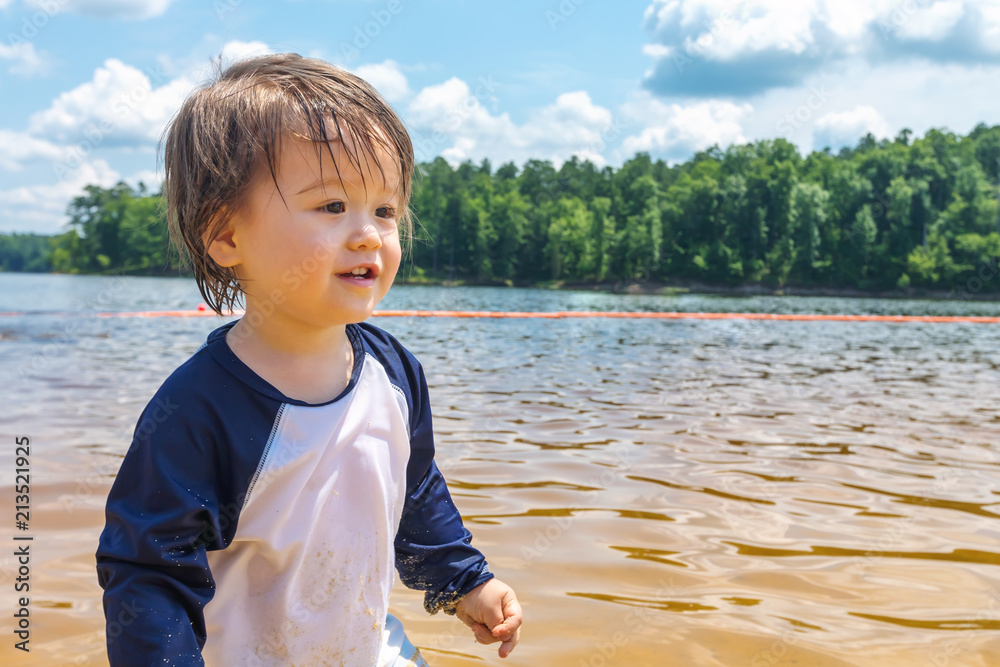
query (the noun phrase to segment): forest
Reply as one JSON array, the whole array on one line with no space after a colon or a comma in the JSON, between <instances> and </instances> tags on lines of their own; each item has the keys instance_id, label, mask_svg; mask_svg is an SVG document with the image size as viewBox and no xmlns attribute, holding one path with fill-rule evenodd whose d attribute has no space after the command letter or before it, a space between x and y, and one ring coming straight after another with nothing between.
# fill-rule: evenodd
<instances>
[{"instance_id":1,"label":"forest","mask_svg":"<svg viewBox=\"0 0 1000 667\"><path fill-rule=\"evenodd\" d=\"M400 280L519 285L602 284L633 280L678 284L791 286L877 290L920 288L953 290L970 283L985 291L1000 291L1000 280L987 280L997 273L1000 244L997 183L1000 176L1000 126L979 125L967 137L932 128L920 139L904 128L894 139L876 140L871 134L835 153L826 148L803 157L790 141L775 139L701 151L687 162L670 165L641 152L616 169L573 158L556 169L550 161L528 160L523 166L465 162L454 168L442 158L418 165L411 204L417 221L412 248L400 271ZM185 272L179 256L169 250L160 194L120 183L112 188L89 187L68 206L68 230L53 237L24 234L0 236L0 270L175 275Z\"/></svg>"}]
</instances>

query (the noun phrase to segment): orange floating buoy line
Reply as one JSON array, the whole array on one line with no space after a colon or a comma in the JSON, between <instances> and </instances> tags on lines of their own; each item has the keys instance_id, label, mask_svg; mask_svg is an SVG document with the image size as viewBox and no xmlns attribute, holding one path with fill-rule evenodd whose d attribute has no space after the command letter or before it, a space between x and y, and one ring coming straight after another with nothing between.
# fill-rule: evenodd
<instances>
[{"instance_id":1,"label":"orange floating buoy line","mask_svg":"<svg viewBox=\"0 0 1000 667\"><path fill-rule=\"evenodd\" d=\"M765 320L832 321L936 322L1000 323L1000 317L978 316L926 316L880 315L796 314L709 312L632 312L608 311L507 312L497 311L437 311L399 310L397 311L375 311L372 316L454 317L527 318L620 318L643 319L742 319Z\"/></svg>"},{"instance_id":2,"label":"orange floating buoy line","mask_svg":"<svg viewBox=\"0 0 1000 667\"><path fill-rule=\"evenodd\" d=\"M941 316L919 315L874 315L767 313L701 312L667 312L575 311L534 312L426 310L384 310L374 312L372 317L435 317L458 318L525 318L548 319L593 318L666 319L672 320L685 319L719 320L728 319L806 321L898 322L947 323L987 323L1000 324L1000 316ZM32 312L33 315L48 315L114 317L211 317L217 315L204 304L200 304L195 310L182 310L82 313L66 312ZM25 312L0 312L0 316L13 316L30 314ZM230 311L226 316L241 316L245 311Z\"/></svg>"}]
</instances>

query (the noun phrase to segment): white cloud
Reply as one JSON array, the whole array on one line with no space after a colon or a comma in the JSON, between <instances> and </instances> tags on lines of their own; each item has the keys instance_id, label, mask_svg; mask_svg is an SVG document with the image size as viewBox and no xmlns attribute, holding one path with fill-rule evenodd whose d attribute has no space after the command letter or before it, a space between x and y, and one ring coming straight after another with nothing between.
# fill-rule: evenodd
<instances>
[{"instance_id":1,"label":"white cloud","mask_svg":"<svg viewBox=\"0 0 1000 667\"><path fill-rule=\"evenodd\" d=\"M551 160L557 167L574 155L603 166L604 134L612 127L611 111L593 104L587 92L580 91L559 95L554 104L532 111L527 122L519 126L511 120L507 112L495 116L483 105L483 101L497 102L493 94L495 84L489 79L479 79L474 90L465 82L454 77L443 83L427 87L420 91L409 105L407 119L413 137L418 160L428 160L439 154L454 165L466 160L478 161L486 157L497 163L512 161L520 163L532 158Z\"/></svg>"},{"instance_id":2,"label":"white cloud","mask_svg":"<svg viewBox=\"0 0 1000 667\"><path fill-rule=\"evenodd\" d=\"M528 148L539 152L544 156L552 156L553 161L559 163L574 155L590 160L600 167L606 163L602 152L605 147L605 138L612 133L613 117L609 110L594 104L586 91L578 91L560 95L553 104L538 110L532 114L522 130Z\"/></svg>"},{"instance_id":3,"label":"white cloud","mask_svg":"<svg viewBox=\"0 0 1000 667\"><path fill-rule=\"evenodd\" d=\"M899 22L897 33L900 38L913 41L938 41L944 38L956 25L964 14L963 2L953 0L939 2L927 7L916 5L914 11L903 20Z\"/></svg>"},{"instance_id":4,"label":"white cloud","mask_svg":"<svg viewBox=\"0 0 1000 667\"><path fill-rule=\"evenodd\" d=\"M274 52L268 44L260 41L255 41L245 42L237 40L233 40L224 45L221 53L223 64L227 65L238 60L251 57L272 54Z\"/></svg>"},{"instance_id":5,"label":"white cloud","mask_svg":"<svg viewBox=\"0 0 1000 667\"><path fill-rule=\"evenodd\" d=\"M47 73L49 68L48 63L41 53L35 51L33 42L10 39L8 43L0 43L0 59L13 61L8 69L10 73L26 77Z\"/></svg>"},{"instance_id":6,"label":"white cloud","mask_svg":"<svg viewBox=\"0 0 1000 667\"><path fill-rule=\"evenodd\" d=\"M745 116L754 110L750 104L735 104L727 101L713 100L684 105L678 104L667 104L651 97L648 93L641 93L622 105L622 114L632 124L638 124L642 130L625 138L619 150L620 157L628 159L638 152L643 151L658 157L664 157L673 162L689 159L693 153L716 144L723 148L731 144L745 142L742 125Z\"/></svg>"},{"instance_id":7,"label":"white cloud","mask_svg":"<svg viewBox=\"0 0 1000 667\"><path fill-rule=\"evenodd\" d=\"M34 137L24 133L0 129L0 167L9 171L20 171L26 163L41 160L59 161L67 159L69 152L68 147L58 146L48 141Z\"/></svg>"},{"instance_id":8,"label":"white cloud","mask_svg":"<svg viewBox=\"0 0 1000 667\"><path fill-rule=\"evenodd\" d=\"M877 138L882 138L890 136L892 130L879 112L872 107L861 105L850 111L829 113L817 119L814 132L814 146L819 149L828 146L835 149L845 146L856 144L861 137L870 132Z\"/></svg>"},{"instance_id":9,"label":"white cloud","mask_svg":"<svg viewBox=\"0 0 1000 667\"><path fill-rule=\"evenodd\" d=\"M454 164L466 159L480 159L488 156L494 159L503 159L489 152L496 146L505 142L516 134L516 127L507 113L495 117L483 106L464 81L454 77L443 83L426 87L409 104L407 118L419 160L429 160L439 153Z\"/></svg>"},{"instance_id":10,"label":"white cloud","mask_svg":"<svg viewBox=\"0 0 1000 667\"><path fill-rule=\"evenodd\" d=\"M25 0L29 7L51 13L53 5L58 8L54 11L66 11L98 19L112 19L141 20L160 16L165 12L173 0L61 0L57 2L50 0Z\"/></svg>"},{"instance_id":11,"label":"white cloud","mask_svg":"<svg viewBox=\"0 0 1000 667\"><path fill-rule=\"evenodd\" d=\"M161 171L145 170L141 170L123 179L128 184L133 188L137 188L140 182L144 184L149 192L154 192L162 186L164 177Z\"/></svg>"},{"instance_id":12,"label":"white cloud","mask_svg":"<svg viewBox=\"0 0 1000 667\"><path fill-rule=\"evenodd\" d=\"M695 52L699 55L715 60L731 60L745 53L774 49L800 54L814 42L810 19L817 9L815 0L798 0L791 2L784 0L757 0L753 3L728 0L654 0L646 11L646 22L656 33L673 38L676 42L666 46L681 46L689 53ZM847 4L851 0L839 0Z\"/></svg>"},{"instance_id":13,"label":"white cloud","mask_svg":"<svg viewBox=\"0 0 1000 667\"><path fill-rule=\"evenodd\" d=\"M119 174L103 160L95 160L91 162L85 162L56 182L19 187L0 192L0 220L2 224L1 232L15 231L48 234L63 232L66 221L66 208L73 198L80 195L86 185L96 185L109 188L120 180Z\"/></svg>"},{"instance_id":14,"label":"white cloud","mask_svg":"<svg viewBox=\"0 0 1000 667\"><path fill-rule=\"evenodd\" d=\"M80 194L84 185L93 184L108 187L120 180L119 174L103 159L94 159L97 150L105 157L139 150L150 154L165 127L189 92L210 73L211 66L203 61L180 72L163 59L155 66L140 70L117 59L109 59L94 71L92 79L58 96L49 106L30 116L27 133L0 129L0 169L20 171L29 164L47 160L53 165L54 182L28 185L0 192L0 224L8 229L46 233L57 231L65 219L65 208L71 198ZM221 51L224 63L247 55L271 52L265 43L231 41ZM162 176L146 168L125 179L134 187L141 179L153 191L162 184Z\"/></svg>"},{"instance_id":15,"label":"white cloud","mask_svg":"<svg viewBox=\"0 0 1000 667\"><path fill-rule=\"evenodd\" d=\"M353 72L373 85L385 99L391 103L403 101L412 94L405 75L401 72L398 63L390 59L382 63L363 65L356 68Z\"/></svg>"},{"instance_id":16,"label":"white cloud","mask_svg":"<svg viewBox=\"0 0 1000 667\"><path fill-rule=\"evenodd\" d=\"M199 45L188 54L178 58L165 53L156 57L156 66L147 70L154 84L161 84L169 80L184 79L193 86L201 84L215 77L217 63L221 60L223 70L238 60L256 56L274 54L275 50L265 42L233 40L224 43L220 50L217 46L219 38L211 34L206 34Z\"/></svg>"},{"instance_id":17,"label":"white cloud","mask_svg":"<svg viewBox=\"0 0 1000 667\"><path fill-rule=\"evenodd\" d=\"M753 110L742 119L743 135L752 141L782 137L797 145L804 154L825 147L822 142L834 139L834 144L854 146L870 128L875 136L886 137L895 136L903 128L910 128L916 136L922 136L929 128L946 128L954 133L967 134L977 123L1000 124L1000 109L996 104L996 81L1000 79L1000 65L975 65L906 62L901 60L871 64L859 59L851 59L836 69L823 71L810 76L800 86L774 89L752 99ZM846 120L855 115L859 107L873 108L886 124L882 126L869 111L869 125L859 124L853 129L844 121L833 124L831 116L823 121L823 132L817 134L817 121L831 114L846 114ZM834 127L841 128L839 138L830 136Z\"/></svg>"},{"instance_id":18,"label":"white cloud","mask_svg":"<svg viewBox=\"0 0 1000 667\"><path fill-rule=\"evenodd\" d=\"M453 77L443 83L425 87L409 105L409 118L416 126L444 133L455 132L462 124L471 125L491 122L490 114L471 93L467 83L457 77Z\"/></svg>"},{"instance_id":19,"label":"white cloud","mask_svg":"<svg viewBox=\"0 0 1000 667\"><path fill-rule=\"evenodd\" d=\"M116 59L108 59L103 66L96 69L92 80L62 94L54 100L48 109L33 114L29 121L29 133L48 137L63 143L83 143L92 148L99 146L114 146L155 143L166 124L193 86L186 78L172 79L155 89L147 73L159 78L159 73L152 70L141 71Z\"/></svg>"},{"instance_id":20,"label":"white cloud","mask_svg":"<svg viewBox=\"0 0 1000 667\"><path fill-rule=\"evenodd\" d=\"M918 59L940 62L995 62L1000 56L1000 6L993 0L755 0L652 0L645 13L645 24L652 34L652 42L642 49L654 61L643 82L651 90L661 94L728 95L752 95L775 87L796 85L811 74L829 68L842 59L856 56L874 62L890 59Z\"/></svg>"},{"instance_id":21,"label":"white cloud","mask_svg":"<svg viewBox=\"0 0 1000 667\"><path fill-rule=\"evenodd\" d=\"M873 31L884 36L895 33L908 39L939 40L956 27L966 14L979 17L982 29L997 29L999 17L995 0L819 0L753 0L653 0L646 12L646 25L658 36L670 38L675 46L691 47L700 56L715 60L730 60L769 49L796 55L813 48L837 53L848 52L854 47L867 47L861 44Z\"/></svg>"}]
</instances>

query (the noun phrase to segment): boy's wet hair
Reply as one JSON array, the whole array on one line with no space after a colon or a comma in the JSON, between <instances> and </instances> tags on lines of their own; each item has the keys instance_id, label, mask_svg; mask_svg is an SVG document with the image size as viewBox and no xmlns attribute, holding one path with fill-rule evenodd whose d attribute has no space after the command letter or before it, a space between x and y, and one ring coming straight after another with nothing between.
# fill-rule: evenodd
<instances>
[{"instance_id":1,"label":"boy's wet hair","mask_svg":"<svg viewBox=\"0 0 1000 667\"><path fill-rule=\"evenodd\" d=\"M208 243L226 226L233 214L246 204L252 183L259 175L269 173L277 188L276 167L282 136L293 136L313 141L319 158L324 148L333 157L326 137L350 132L354 149L342 142L349 161L363 177L373 161L386 180L382 165L372 158L378 146L393 156L399 169L399 233L405 249L412 235L412 218L409 206L414 165L413 143L398 116L372 86L357 76L321 60L290 54L278 54L239 60L222 71L221 60L215 62L215 76L187 98L165 132L162 143L165 178L163 189L171 241L190 264L205 303L218 314L234 308L243 291L232 269L217 265L207 252Z\"/></svg>"}]
</instances>

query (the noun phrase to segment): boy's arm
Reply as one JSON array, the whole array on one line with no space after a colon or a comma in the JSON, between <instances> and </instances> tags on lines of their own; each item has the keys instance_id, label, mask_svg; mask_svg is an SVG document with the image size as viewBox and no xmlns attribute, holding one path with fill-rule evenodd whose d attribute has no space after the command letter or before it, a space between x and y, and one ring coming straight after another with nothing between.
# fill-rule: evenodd
<instances>
[{"instance_id":1,"label":"boy's arm","mask_svg":"<svg viewBox=\"0 0 1000 667\"><path fill-rule=\"evenodd\" d=\"M412 385L411 452L407 475L408 481L407 494L396 540L396 564L401 579L408 587L426 591L423 605L430 614L442 609L447 613L455 614L470 627L478 642L485 644L502 642L497 654L505 659L518 643L522 618L522 610L513 589L493 577L482 554L471 545L471 533L463 526L461 517L450 496L444 479L433 460L434 446L428 393L422 368L414 360ZM414 478L421 480L415 486L409 482Z\"/></svg>"},{"instance_id":2,"label":"boy's arm","mask_svg":"<svg viewBox=\"0 0 1000 667\"><path fill-rule=\"evenodd\" d=\"M430 614L442 610L453 615L456 603L469 592L493 578L483 554L471 544L472 534L463 526L461 517L450 496L444 478L432 460L426 475L413 493L408 493L395 543L397 568L402 582L410 588L425 591L424 607Z\"/></svg>"},{"instance_id":3,"label":"boy's arm","mask_svg":"<svg viewBox=\"0 0 1000 667\"><path fill-rule=\"evenodd\" d=\"M108 497L106 508L106 524L96 553L98 581L104 590L103 603L106 619L108 654L111 665L204 665L201 651L207 636L202 608L213 598L215 584L207 562L206 548L223 548L213 481L215 467L206 432L186 420L163 415L163 402L153 399L141 415L133 440Z\"/></svg>"},{"instance_id":4,"label":"boy's arm","mask_svg":"<svg viewBox=\"0 0 1000 667\"><path fill-rule=\"evenodd\" d=\"M464 526L459 513L451 498L445 481L433 459L434 445L429 396L425 377L419 362L407 353L411 400L410 435L411 452L407 470L407 494L395 542L396 565L401 581L410 588L425 591L424 607L430 614L442 609L453 615L455 604L467 593L493 578L483 554L471 544L472 535Z\"/></svg>"}]
</instances>

